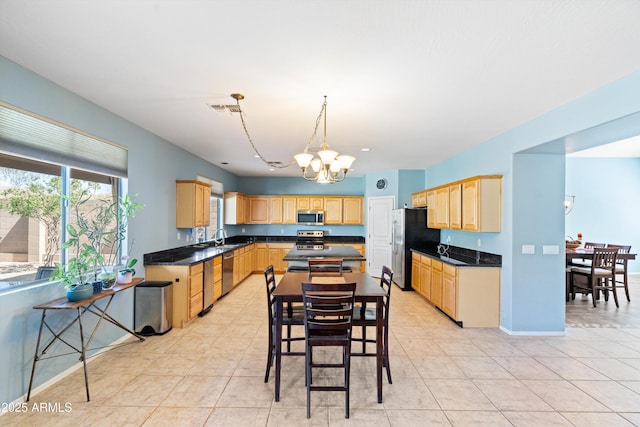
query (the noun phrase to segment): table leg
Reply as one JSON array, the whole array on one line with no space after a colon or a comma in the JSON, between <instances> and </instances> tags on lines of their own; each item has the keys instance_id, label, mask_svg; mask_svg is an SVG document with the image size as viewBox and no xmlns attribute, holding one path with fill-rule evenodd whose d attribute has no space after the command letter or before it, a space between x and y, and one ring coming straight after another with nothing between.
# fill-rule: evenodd
<instances>
[{"instance_id":1,"label":"table leg","mask_svg":"<svg viewBox=\"0 0 640 427\"><path fill-rule=\"evenodd\" d=\"M382 385L383 363L383 350L384 346L383 339L383 330L384 326L383 313L383 299L378 297L376 304L376 369L377 381L378 403L382 403Z\"/></svg>"},{"instance_id":2,"label":"table leg","mask_svg":"<svg viewBox=\"0 0 640 427\"><path fill-rule=\"evenodd\" d=\"M275 341L276 345L275 362L275 400L277 403L280 399L281 364L282 348L282 333L283 311L283 303L282 298L276 297L276 308L275 331Z\"/></svg>"},{"instance_id":3,"label":"table leg","mask_svg":"<svg viewBox=\"0 0 640 427\"><path fill-rule=\"evenodd\" d=\"M88 379L88 375L86 363L86 349L84 343L83 327L82 327L80 306L77 309L77 319L79 324L79 328L81 344L81 359L83 364L85 384L86 390L87 401L90 401L89 388Z\"/></svg>"},{"instance_id":4,"label":"table leg","mask_svg":"<svg viewBox=\"0 0 640 427\"><path fill-rule=\"evenodd\" d=\"M28 392L26 399L27 403L29 401L32 388L35 370L36 363L39 358L39 349L42 331L44 324L45 320L45 316L46 310L43 310L42 314L41 319L37 341L31 373L29 385Z\"/></svg>"}]
</instances>

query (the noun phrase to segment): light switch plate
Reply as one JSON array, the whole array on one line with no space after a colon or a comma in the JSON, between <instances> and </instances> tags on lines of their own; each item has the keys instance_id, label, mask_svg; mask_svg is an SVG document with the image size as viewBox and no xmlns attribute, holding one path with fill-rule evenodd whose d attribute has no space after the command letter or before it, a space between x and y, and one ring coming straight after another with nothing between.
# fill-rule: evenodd
<instances>
[{"instance_id":1,"label":"light switch plate","mask_svg":"<svg viewBox=\"0 0 640 427\"><path fill-rule=\"evenodd\" d=\"M557 245L543 245L543 253L544 255L555 254L559 254L559 246Z\"/></svg>"},{"instance_id":2,"label":"light switch plate","mask_svg":"<svg viewBox=\"0 0 640 427\"><path fill-rule=\"evenodd\" d=\"M535 245L522 245L522 254L535 254Z\"/></svg>"}]
</instances>

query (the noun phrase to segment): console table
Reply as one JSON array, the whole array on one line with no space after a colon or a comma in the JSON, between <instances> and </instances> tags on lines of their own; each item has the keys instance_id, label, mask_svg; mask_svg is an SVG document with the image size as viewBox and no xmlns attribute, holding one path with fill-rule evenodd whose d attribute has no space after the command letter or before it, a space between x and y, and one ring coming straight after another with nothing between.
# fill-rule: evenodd
<instances>
[{"instance_id":1,"label":"console table","mask_svg":"<svg viewBox=\"0 0 640 427\"><path fill-rule=\"evenodd\" d=\"M42 310L42 314L34 358L26 401L29 402L37 362L51 358L75 353L79 353L83 364L87 401L90 400L86 361L86 352L94 349L89 348L97 330L103 320L107 321L139 339L144 342L144 338L123 325L107 313L114 296L118 293L133 287L142 282L143 278L134 278L132 282L125 284L116 283L112 288L93 295L89 298L75 302L69 302L65 296L33 307L33 309ZM46 321L47 310L72 310L77 310L74 319L56 333ZM99 319L86 342L81 318L86 312L96 315ZM64 340L61 336L77 322L78 324L80 343L80 348ZM74 352L44 357L47 350L58 340L71 348ZM44 326L50 331L53 337L40 352L40 344ZM96 302L107 297L108 299L104 309L97 306Z\"/></svg>"}]
</instances>

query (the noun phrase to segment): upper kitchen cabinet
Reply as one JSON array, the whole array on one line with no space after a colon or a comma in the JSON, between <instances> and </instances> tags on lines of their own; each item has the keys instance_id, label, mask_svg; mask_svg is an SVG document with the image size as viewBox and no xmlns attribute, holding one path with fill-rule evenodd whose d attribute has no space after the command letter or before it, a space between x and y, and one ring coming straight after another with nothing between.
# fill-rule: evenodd
<instances>
[{"instance_id":1,"label":"upper kitchen cabinet","mask_svg":"<svg viewBox=\"0 0 640 427\"><path fill-rule=\"evenodd\" d=\"M466 181L462 182L462 229L467 231L486 232L501 232L501 176L485 176L483 177L475 177Z\"/></svg>"},{"instance_id":2,"label":"upper kitchen cabinet","mask_svg":"<svg viewBox=\"0 0 640 427\"><path fill-rule=\"evenodd\" d=\"M427 190L423 190L415 193L412 193L412 207L415 208L419 208L426 207L427 205Z\"/></svg>"},{"instance_id":3,"label":"upper kitchen cabinet","mask_svg":"<svg viewBox=\"0 0 640 427\"><path fill-rule=\"evenodd\" d=\"M249 196L249 223L256 224L269 224L270 214L270 198L266 196Z\"/></svg>"},{"instance_id":4,"label":"upper kitchen cabinet","mask_svg":"<svg viewBox=\"0 0 640 427\"><path fill-rule=\"evenodd\" d=\"M236 192L224 192L224 223L229 225L240 224L244 224L248 222L250 206L249 205L249 198L244 194Z\"/></svg>"},{"instance_id":5,"label":"upper kitchen cabinet","mask_svg":"<svg viewBox=\"0 0 640 427\"><path fill-rule=\"evenodd\" d=\"M458 183L459 184L453 184L448 187L449 191L449 228L451 229L458 230L462 228L462 200L461 193L462 185Z\"/></svg>"},{"instance_id":6,"label":"upper kitchen cabinet","mask_svg":"<svg viewBox=\"0 0 640 427\"><path fill-rule=\"evenodd\" d=\"M191 228L208 226L210 222L210 203L211 187L209 184L193 180L176 180L176 228Z\"/></svg>"},{"instance_id":7,"label":"upper kitchen cabinet","mask_svg":"<svg viewBox=\"0 0 640 427\"><path fill-rule=\"evenodd\" d=\"M283 224L297 224L297 197L291 196L283 196L282 201L283 199Z\"/></svg>"},{"instance_id":8,"label":"upper kitchen cabinet","mask_svg":"<svg viewBox=\"0 0 640 427\"><path fill-rule=\"evenodd\" d=\"M354 196L352 197L343 197L343 224L354 224L358 225L364 223L363 214L363 197L359 196Z\"/></svg>"},{"instance_id":9,"label":"upper kitchen cabinet","mask_svg":"<svg viewBox=\"0 0 640 427\"><path fill-rule=\"evenodd\" d=\"M325 224L343 224L343 197L325 197L325 216L324 220Z\"/></svg>"},{"instance_id":10,"label":"upper kitchen cabinet","mask_svg":"<svg viewBox=\"0 0 640 427\"><path fill-rule=\"evenodd\" d=\"M325 210L325 198L321 196L298 196L297 199L297 210Z\"/></svg>"},{"instance_id":11,"label":"upper kitchen cabinet","mask_svg":"<svg viewBox=\"0 0 640 427\"><path fill-rule=\"evenodd\" d=\"M433 228L449 229L479 232L501 232L501 187L502 175L486 175L473 177L426 190L426 202L428 209L428 227Z\"/></svg>"}]
</instances>

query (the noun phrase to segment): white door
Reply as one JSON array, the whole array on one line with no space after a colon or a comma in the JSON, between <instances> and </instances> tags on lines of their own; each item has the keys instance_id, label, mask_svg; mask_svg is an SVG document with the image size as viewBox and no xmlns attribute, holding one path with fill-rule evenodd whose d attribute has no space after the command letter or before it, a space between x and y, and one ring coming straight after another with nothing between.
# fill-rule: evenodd
<instances>
[{"instance_id":1,"label":"white door","mask_svg":"<svg viewBox=\"0 0 640 427\"><path fill-rule=\"evenodd\" d=\"M367 271L373 276L379 277L383 264L391 268L392 260L392 211L395 206L395 197L390 196L384 197L368 197L368 216L367 247L366 251L367 263Z\"/></svg>"}]
</instances>

